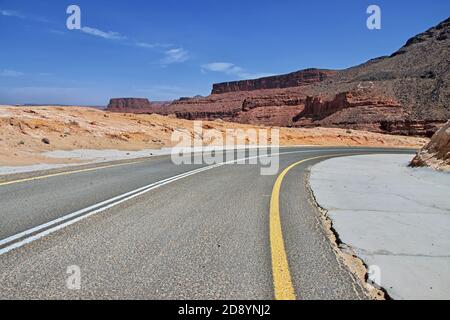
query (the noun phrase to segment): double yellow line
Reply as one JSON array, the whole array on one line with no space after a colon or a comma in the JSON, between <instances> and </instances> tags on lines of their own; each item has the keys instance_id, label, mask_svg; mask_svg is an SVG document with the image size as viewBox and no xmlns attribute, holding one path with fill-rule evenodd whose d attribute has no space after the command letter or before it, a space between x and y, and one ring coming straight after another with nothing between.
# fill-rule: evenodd
<instances>
[{"instance_id":1,"label":"double yellow line","mask_svg":"<svg viewBox=\"0 0 450 320\"><path fill-rule=\"evenodd\" d=\"M334 155L328 155L309 158L295 163L286 168L278 177L273 188L270 205L270 240L272 263L272 272L275 297L276 300L296 300L297 298L292 281L283 235L280 214L280 209L279 198L282 182L288 172L297 166L309 161L326 158L351 155L356 155L354 154L338 154Z\"/></svg>"}]
</instances>

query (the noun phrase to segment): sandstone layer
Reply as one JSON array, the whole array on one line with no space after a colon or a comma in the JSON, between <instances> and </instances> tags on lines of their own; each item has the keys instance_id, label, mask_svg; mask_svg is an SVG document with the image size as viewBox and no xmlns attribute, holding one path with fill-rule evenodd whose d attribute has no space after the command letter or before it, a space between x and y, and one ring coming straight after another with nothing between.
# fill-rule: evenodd
<instances>
[{"instance_id":1,"label":"sandstone layer","mask_svg":"<svg viewBox=\"0 0 450 320\"><path fill-rule=\"evenodd\" d=\"M317 83L325 80L336 74L336 71L332 70L310 69L306 69L288 74L261 78L260 79L226 82L213 85L212 94L219 94L231 92L246 91L269 89L284 88L295 87Z\"/></svg>"},{"instance_id":2,"label":"sandstone layer","mask_svg":"<svg viewBox=\"0 0 450 320\"><path fill-rule=\"evenodd\" d=\"M106 110L113 112L125 112L138 113L136 114L143 113L153 113L159 110L157 108L161 108L169 104L168 102L151 102L145 98L114 98L110 100Z\"/></svg>"}]
</instances>

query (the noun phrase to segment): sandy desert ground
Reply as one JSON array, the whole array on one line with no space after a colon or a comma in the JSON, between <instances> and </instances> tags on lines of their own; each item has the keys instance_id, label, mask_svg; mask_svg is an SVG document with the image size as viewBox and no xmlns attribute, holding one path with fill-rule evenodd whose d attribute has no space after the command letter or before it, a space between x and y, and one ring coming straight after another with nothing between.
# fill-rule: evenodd
<instances>
[{"instance_id":1,"label":"sandy desert ground","mask_svg":"<svg viewBox=\"0 0 450 320\"><path fill-rule=\"evenodd\" d=\"M81 107L22 107L0 106L0 166L22 166L43 163L50 164L79 162L79 159L60 159L45 157L44 152L59 150L67 151L83 149L135 151L145 149L157 149L174 145L170 138L175 130L186 129L193 133L193 122L159 115L140 115L105 112L97 109ZM321 128L309 129L287 128L280 128L280 145L357 146L420 148L430 140L423 138L386 135L353 130ZM214 128L224 133L226 129L236 129L265 128L260 126L244 125L217 120L203 122L203 128L208 129Z\"/></svg>"}]
</instances>

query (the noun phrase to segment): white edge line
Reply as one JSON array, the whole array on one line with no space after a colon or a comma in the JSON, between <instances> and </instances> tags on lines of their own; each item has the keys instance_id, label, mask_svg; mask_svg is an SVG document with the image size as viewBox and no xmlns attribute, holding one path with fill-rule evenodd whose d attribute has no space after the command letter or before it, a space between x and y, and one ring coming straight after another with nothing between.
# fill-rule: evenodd
<instances>
[{"instance_id":1,"label":"white edge line","mask_svg":"<svg viewBox=\"0 0 450 320\"><path fill-rule=\"evenodd\" d=\"M172 179L166 179L169 180L152 186L142 191L133 194L118 201L109 204L96 210L89 212L88 214L82 215L76 218L63 223L20 241L15 243L0 250L0 256L6 253L30 243L49 235L55 232L91 216L104 211L148 192L170 183L184 178L188 176L196 174L200 172L212 169L214 167L205 167L204 170L192 172L187 173L189 174L182 175ZM55 219L51 225L57 223ZM64 220L70 219L67 215ZM44 228L42 224L40 229ZM69 215L73 217L73 214Z\"/></svg>"},{"instance_id":2,"label":"white edge line","mask_svg":"<svg viewBox=\"0 0 450 320\"><path fill-rule=\"evenodd\" d=\"M187 174L192 173L196 173L204 167L175 176L158 181L151 184L131 191L109 199L104 201L77 211L35 227L19 233L15 235L9 237L0 241L0 247L6 244L46 228L82 214L98 208L125 197L127 197L133 194L155 186L164 182L178 178L183 177Z\"/></svg>"},{"instance_id":3,"label":"white edge line","mask_svg":"<svg viewBox=\"0 0 450 320\"><path fill-rule=\"evenodd\" d=\"M56 219L46 223L30 229L9 237L0 241L0 246L2 246L51 226L75 217L78 217L17 242L0 250L0 256L6 253L35 241L73 224L93 215L104 211L117 205L165 185L195 174L225 165L252 159L263 157L269 157L287 154L305 153L313 151L316 152L329 152L340 151L343 149L324 149L319 151L313 150L306 150L269 154L261 155L233 160L197 169L172 177L161 180L129 192L104 201ZM357 151L362 151L366 149L360 149ZM89 212L89 211L94 209L96 210ZM86 212L90 213L83 215Z\"/></svg>"}]
</instances>

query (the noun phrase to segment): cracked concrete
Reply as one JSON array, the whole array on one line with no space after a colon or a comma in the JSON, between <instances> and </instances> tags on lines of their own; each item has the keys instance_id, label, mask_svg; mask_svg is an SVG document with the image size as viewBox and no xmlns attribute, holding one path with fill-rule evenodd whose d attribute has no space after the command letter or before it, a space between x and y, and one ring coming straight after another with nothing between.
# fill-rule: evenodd
<instances>
[{"instance_id":1,"label":"cracked concrete","mask_svg":"<svg viewBox=\"0 0 450 320\"><path fill-rule=\"evenodd\" d=\"M408 168L407 164L411 159L411 155L368 155L332 159L321 163L312 168L310 183L315 196L320 206L328 210L328 216L332 219L334 228L343 242L352 248L355 253L369 266L378 266L380 271L379 277L381 287L394 299L450 299L450 174L423 168L418 169Z\"/></svg>"}]
</instances>

